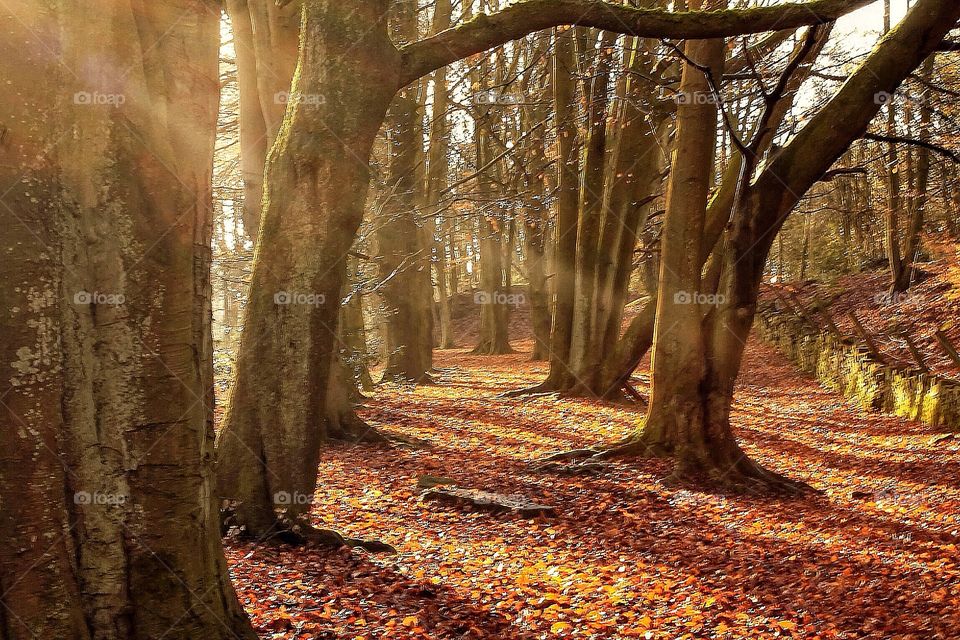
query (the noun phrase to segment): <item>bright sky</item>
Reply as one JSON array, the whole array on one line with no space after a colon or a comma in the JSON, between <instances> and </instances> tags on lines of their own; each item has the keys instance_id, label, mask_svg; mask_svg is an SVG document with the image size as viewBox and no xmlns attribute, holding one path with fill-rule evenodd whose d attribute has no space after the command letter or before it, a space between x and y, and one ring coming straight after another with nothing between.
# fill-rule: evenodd
<instances>
[{"instance_id":1,"label":"bright sky","mask_svg":"<svg viewBox=\"0 0 960 640\"><path fill-rule=\"evenodd\" d=\"M879 33L883 26L883 0L874 0L873 4L863 8L845 17L838 21L838 29L844 33L866 35ZM900 21L905 13L908 4L907 0L891 0L891 21L894 26Z\"/></svg>"}]
</instances>

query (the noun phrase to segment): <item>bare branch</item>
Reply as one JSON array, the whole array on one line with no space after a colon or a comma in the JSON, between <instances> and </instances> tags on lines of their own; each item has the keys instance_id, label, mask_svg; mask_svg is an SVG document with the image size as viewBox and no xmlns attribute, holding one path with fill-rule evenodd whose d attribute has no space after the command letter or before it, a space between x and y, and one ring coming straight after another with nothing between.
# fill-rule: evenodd
<instances>
[{"instance_id":1,"label":"bare branch","mask_svg":"<svg viewBox=\"0 0 960 640\"><path fill-rule=\"evenodd\" d=\"M960 156L956 153L939 145L926 141L914 138L898 136L894 136L871 133L865 133L862 138L873 141L898 144L902 144L924 148L946 157L955 163L960 163Z\"/></svg>"},{"instance_id":2,"label":"bare branch","mask_svg":"<svg viewBox=\"0 0 960 640\"><path fill-rule=\"evenodd\" d=\"M597 0L522 0L492 14L480 15L466 23L400 48L402 65L399 81L400 88L438 68L540 30L563 25L587 26L639 37L683 39L700 39L737 36L752 33L790 29L831 22L851 11L870 4L873 0L815 0L803 3L791 3L765 7L716 11L672 12L659 9L639 9Z\"/></svg>"}]
</instances>

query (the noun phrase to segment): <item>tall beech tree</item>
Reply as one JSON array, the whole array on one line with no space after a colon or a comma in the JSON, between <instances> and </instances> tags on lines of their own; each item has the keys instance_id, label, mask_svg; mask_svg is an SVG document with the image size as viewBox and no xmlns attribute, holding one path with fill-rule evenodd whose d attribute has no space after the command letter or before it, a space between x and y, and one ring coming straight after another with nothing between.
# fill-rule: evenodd
<instances>
[{"instance_id":1,"label":"tall beech tree","mask_svg":"<svg viewBox=\"0 0 960 640\"><path fill-rule=\"evenodd\" d=\"M615 398L653 344L656 311L658 303L656 294L658 275L653 278L653 296L631 321L619 341L614 340L620 329L620 322L612 315L606 326L607 335L602 351L606 356L599 365L590 367L577 377L589 382L589 387L598 397ZM818 30L813 41L805 40L797 43L782 86L775 95L771 93L767 98L771 105L762 131L754 130L753 150L756 155L763 155L771 145L784 119L793 105L799 87L810 76L812 66L828 39L830 28ZM726 224L730 220L743 170L742 152L738 148L730 159L710 200L706 213L703 237L700 244L700 263L703 267L710 257L721 255L716 249ZM742 72L747 66L748 60L771 50L784 41L784 36L781 32L773 34L737 56L726 61L725 68L728 73ZM636 178L643 184L651 184L656 165L640 165ZM623 238L620 251L632 253L635 240L629 236ZM632 267L622 257L617 278L626 278L622 270ZM619 293L614 296L613 310L621 309ZM712 278L707 289L712 293L716 284ZM631 221L627 229L636 228ZM667 124L662 118L661 127Z\"/></svg>"},{"instance_id":2,"label":"tall beech tree","mask_svg":"<svg viewBox=\"0 0 960 640\"><path fill-rule=\"evenodd\" d=\"M0 530L5 541L0 550L0 638L220 640L224 638L256 638L231 587L220 542L213 478L213 388L210 294L212 211L211 177L218 106L219 13L202 0L101 0L93 12L87 2L12 0L1 5L0 69L6 85L0 99L0 176L4 313L0 325L3 386L0 471Z\"/></svg>"},{"instance_id":3,"label":"tall beech tree","mask_svg":"<svg viewBox=\"0 0 960 640\"><path fill-rule=\"evenodd\" d=\"M428 167L424 185L424 202L429 221L427 227L431 237L431 259L436 272L437 291L439 300L438 309L440 336L438 346L443 349L454 348L450 295L457 293L449 285L446 243L451 234L452 223L448 214L441 206L440 199L447 183L449 140L448 108L449 102L446 66L435 71L432 77L432 102L429 137ZM450 27L452 15L451 0L437 0L434 10L432 32L437 33ZM442 223L437 225L437 217L442 218ZM454 257L452 243L450 258ZM457 266L452 265L454 272Z\"/></svg>"},{"instance_id":4,"label":"tall beech tree","mask_svg":"<svg viewBox=\"0 0 960 640\"><path fill-rule=\"evenodd\" d=\"M368 160L372 145L395 93L413 81L446 64L544 28L562 24L577 24L641 36L680 38L712 38L826 22L865 4L868 0L826 0L739 11L678 13L635 9L595 1L527 0L397 49L387 33L387 0L360 0L348 5L330 0L308 0L303 4L300 53L291 93L304 98L290 101L278 138L267 161L260 241L254 259L251 292L237 362L237 374L220 439L228 448L220 462L222 496L240 501L238 517L252 535L268 533L279 523L285 527L302 525L316 486L324 400L337 333L338 297L343 288L346 256L361 221L369 177ZM286 503L274 504L276 495L292 496Z\"/></svg>"},{"instance_id":5,"label":"tall beech tree","mask_svg":"<svg viewBox=\"0 0 960 640\"><path fill-rule=\"evenodd\" d=\"M628 442L608 451L606 455L654 452L672 454L678 462L672 479L698 478L722 486L754 491L771 490L791 492L803 490L805 485L787 479L756 464L738 446L729 422L734 386L753 320L764 266L778 231L801 197L864 132L881 107L877 95L890 94L931 54L960 19L960 4L947 0L918 0L900 24L886 35L837 93L783 148L769 154L763 167L752 181L741 185L723 251L723 275L718 289L722 302L699 323L690 318L683 322L684 331L696 347L659 351L654 363L654 387L660 379L655 369L676 372L666 383L684 395L661 394L655 387L644 428ZM697 278L692 275L671 285L661 276L659 298L672 300ZM691 312L674 304L666 314L661 306L658 324ZM675 253L661 273L671 269L680 274L686 257ZM696 213L673 223L684 229L695 223ZM750 156L744 174L752 177L759 158Z\"/></svg>"}]
</instances>

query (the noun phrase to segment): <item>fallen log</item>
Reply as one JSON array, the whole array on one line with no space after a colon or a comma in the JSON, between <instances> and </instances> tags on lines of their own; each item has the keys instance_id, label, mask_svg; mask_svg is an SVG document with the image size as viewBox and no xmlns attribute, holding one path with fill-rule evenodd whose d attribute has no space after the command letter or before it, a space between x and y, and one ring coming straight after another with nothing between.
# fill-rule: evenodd
<instances>
[{"instance_id":1,"label":"fallen log","mask_svg":"<svg viewBox=\"0 0 960 640\"><path fill-rule=\"evenodd\" d=\"M439 486L424 491L421 498L425 501L436 501L461 506L470 506L479 509L499 513L516 513L524 517L547 516L556 516L556 509L551 506L536 503L522 496L498 494L481 490L446 486Z\"/></svg>"}]
</instances>

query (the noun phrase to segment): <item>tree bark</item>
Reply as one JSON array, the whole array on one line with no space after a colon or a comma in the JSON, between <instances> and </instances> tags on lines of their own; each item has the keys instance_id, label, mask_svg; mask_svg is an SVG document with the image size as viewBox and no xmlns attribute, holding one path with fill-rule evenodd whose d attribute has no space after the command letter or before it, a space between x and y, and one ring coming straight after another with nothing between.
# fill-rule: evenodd
<instances>
[{"instance_id":1,"label":"tree bark","mask_svg":"<svg viewBox=\"0 0 960 640\"><path fill-rule=\"evenodd\" d=\"M703 422L702 408L698 399L698 386L705 373L705 346L701 330L701 255L717 130L718 110L710 80L722 77L725 43L723 39L687 42L680 89L682 100L677 109L677 132L666 199L666 214L661 235L661 264L652 363L651 397L643 437L646 445L655 450L676 451L695 444L687 440L692 426Z\"/></svg>"},{"instance_id":2,"label":"tree bark","mask_svg":"<svg viewBox=\"0 0 960 640\"><path fill-rule=\"evenodd\" d=\"M607 147L608 88L612 70L613 50L617 36L610 32L602 32L600 39L593 76L588 97L586 137L578 206L578 228L574 279L575 285L572 335L567 366L574 372L581 372L599 359L598 346L597 315L598 311L597 280L600 263L599 257L604 250L600 245L606 171ZM588 384L576 376L572 386L577 387Z\"/></svg>"},{"instance_id":3,"label":"tree bark","mask_svg":"<svg viewBox=\"0 0 960 640\"><path fill-rule=\"evenodd\" d=\"M217 116L219 16L200 0L174 0L146 3L104 0L92 12L87 3L11 0L0 7L5 33L0 42L0 69L6 85L0 100L2 130L0 176L4 315L0 321L0 374L3 384L0 472L0 532L6 542L0 548L0 639L55 638L118 640L256 638L232 589L220 543L212 472L213 408L210 265L212 222L212 165Z\"/></svg>"},{"instance_id":4,"label":"tree bark","mask_svg":"<svg viewBox=\"0 0 960 640\"><path fill-rule=\"evenodd\" d=\"M292 92L303 97L288 104L289 110L267 164L261 240L254 261L251 291L237 365L237 375L218 441L218 475L220 496L238 501L237 517L250 535L263 536L277 530L296 529L306 519L316 484L318 456L323 435L317 428L326 414L325 401L337 331L338 299L343 287L347 255L361 220L369 178L368 157L395 90L400 58L385 29L386 0L364 0L347 6L332 0L317 0L304 4L300 58Z\"/></svg>"},{"instance_id":5,"label":"tree bark","mask_svg":"<svg viewBox=\"0 0 960 640\"><path fill-rule=\"evenodd\" d=\"M555 297L550 345L550 374L543 387L549 390L569 387L573 377L568 365L574 313L577 234L578 230L579 162L576 119L575 86L572 75L576 66L572 28L558 28L555 33L552 79L556 128L556 153L558 169L558 182L556 204L556 224L554 264Z\"/></svg>"},{"instance_id":6,"label":"tree bark","mask_svg":"<svg viewBox=\"0 0 960 640\"><path fill-rule=\"evenodd\" d=\"M446 68L440 68L433 75L433 101L431 113L430 139L425 194L427 212L431 217L431 222L428 226L432 243L432 260L436 275L438 297L440 338L438 346L442 349L451 349L454 345L446 249L450 224L449 217L440 204L440 197L447 184L449 136L449 126L447 122L449 103ZM434 9L433 28L435 33L450 27L452 8L450 0L438 0ZM442 220L441 224L437 225L437 216Z\"/></svg>"}]
</instances>

